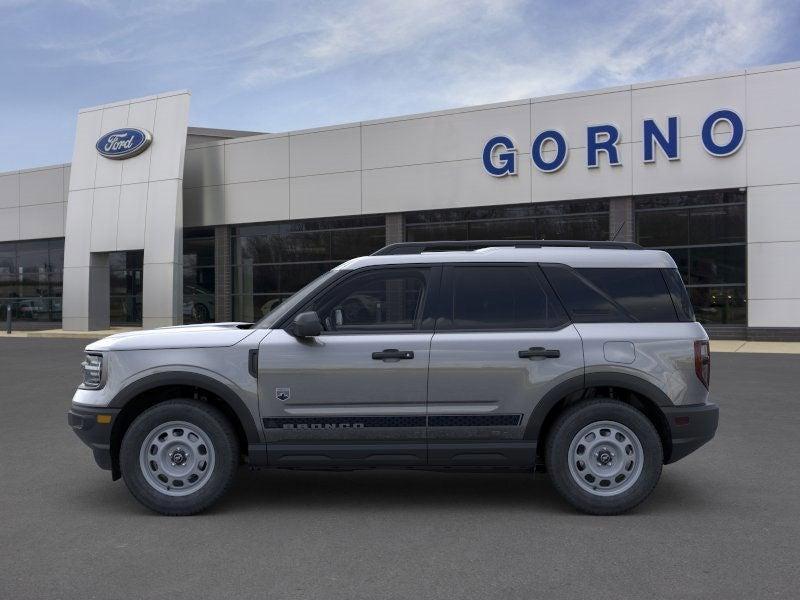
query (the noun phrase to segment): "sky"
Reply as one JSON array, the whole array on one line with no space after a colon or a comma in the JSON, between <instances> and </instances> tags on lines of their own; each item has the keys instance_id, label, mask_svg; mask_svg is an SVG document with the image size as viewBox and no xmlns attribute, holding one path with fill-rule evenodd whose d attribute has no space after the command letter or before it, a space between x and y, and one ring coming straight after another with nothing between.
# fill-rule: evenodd
<instances>
[{"instance_id":1,"label":"sky","mask_svg":"<svg viewBox=\"0 0 800 600\"><path fill-rule=\"evenodd\" d=\"M753 66L800 60L800 3L796 0L577 1L467 0L230 1L200 0L160 1L64 0L58 1L0 0L0 172L71 161L77 109L181 88L192 91L190 124L196 126L276 132L662 79L730 71Z\"/></svg>"}]
</instances>

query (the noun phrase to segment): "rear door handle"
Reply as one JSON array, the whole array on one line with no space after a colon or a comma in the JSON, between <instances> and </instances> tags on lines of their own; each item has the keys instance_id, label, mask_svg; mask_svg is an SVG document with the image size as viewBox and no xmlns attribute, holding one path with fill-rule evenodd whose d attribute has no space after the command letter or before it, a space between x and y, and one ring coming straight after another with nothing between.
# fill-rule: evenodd
<instances>
[{"instance_id":1,"label":"rear door handle","mask_svg":"<svg viewBox=\"0 0 800 600\"><path fill-rule=\"evenodd\" d=\"M524 358L528 359L535 358L560 358L560 350L556 349L546 349L542 347L532 347L527 350L520 350L518 353L519 358Z\"/></svg>"},{"instance_id":2,"label":"rear door handle","mask_svg":"<svg viewBox=\"0 0 800 600\"><path fill-rule=\"evenodd\" d=\"M408 360L414 358L414 351L402 351L395 349L386 349L379 352L372 352L372 359L377 360L397 359Z\"/></svg>"}]
</instances>

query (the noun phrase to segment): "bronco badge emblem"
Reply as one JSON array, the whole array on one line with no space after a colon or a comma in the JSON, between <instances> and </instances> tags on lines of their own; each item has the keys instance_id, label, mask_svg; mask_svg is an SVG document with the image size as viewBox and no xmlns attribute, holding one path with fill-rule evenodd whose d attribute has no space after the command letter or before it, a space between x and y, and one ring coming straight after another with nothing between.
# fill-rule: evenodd
<instances>
[{"instance_id":1,"label":"bronco badge emblem","mask_svg":"<svg viewBox=\"0 0 800 600\"><path fill-rule=\"evenodd\" d=\"M280 401L284 402L290 399L291 393L290 388L275 388L275 398Z\"/></svg>"}]
</instances>

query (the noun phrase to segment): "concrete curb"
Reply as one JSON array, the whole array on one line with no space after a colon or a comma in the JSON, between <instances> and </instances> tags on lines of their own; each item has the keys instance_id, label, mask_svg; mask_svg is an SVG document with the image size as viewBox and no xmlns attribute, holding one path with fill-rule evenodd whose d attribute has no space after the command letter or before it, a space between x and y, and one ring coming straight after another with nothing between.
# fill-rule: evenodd
<instances>
[{"instance_id":1,"label":"concrete curb","mask_svg":"<svg viewBox=\"0 0 800 600\"><path fill-rule=\"evenodd\" d=\"M800 354L800 342L775 342L753 341L727 340L712 340L710 343L712 352L762 353L787 354Z\"/></svg>"}]
</instances>

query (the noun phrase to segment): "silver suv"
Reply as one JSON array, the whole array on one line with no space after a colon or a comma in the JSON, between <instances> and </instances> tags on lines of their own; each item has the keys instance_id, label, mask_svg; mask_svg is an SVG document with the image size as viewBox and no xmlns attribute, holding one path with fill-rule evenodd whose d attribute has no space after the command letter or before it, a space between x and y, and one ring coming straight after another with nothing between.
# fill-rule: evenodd
<instances>
[{"instance_id":1,"label":"silver suv","mask_svg":"<svg viewBox=\"0 0 800 600\"><path fill-rule=\"evenodd\" d=\"M448 471L546 471L560 494L575 507L591 514L617 514L640 504L654 489L664 464L676 462L714 437L719 409L709 401L710 358L707 332L697 323L676 266L669 254L614 242L481 242L394 243L368 257L356 258L319 277L256 323L227 323L173 327L111 336L87 346L83 381L72 400L68 423L93 451L97 464L124 482L140 503L163 514L186 515L206 509L225 493L242 463L267 468L324 469L412 468Z\"/></svg>"}]
</instances>

